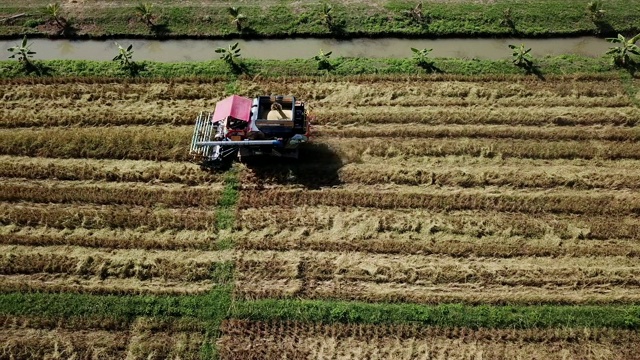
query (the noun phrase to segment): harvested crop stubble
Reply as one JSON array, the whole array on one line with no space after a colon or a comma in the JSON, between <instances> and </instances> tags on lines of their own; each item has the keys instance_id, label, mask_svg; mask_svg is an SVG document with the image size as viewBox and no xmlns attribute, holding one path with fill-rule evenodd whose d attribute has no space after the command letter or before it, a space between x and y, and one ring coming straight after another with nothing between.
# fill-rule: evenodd
<instances>
[{"instance_id":1,"label":"harvested crop stubble","mask_svg":"<svg viewBox=\"0 0 640 360\"><path fill-rule=\"evenodd\" d=\"M475 105L455 105L435 104L431 106L416 106L412 107L398 106L390 108L385 106L362 106L345 108L336 108L326 104L326 107L314 109L314 124L321 125L384 124L460 125L502 125L547 126L551 125L566 126L587 126L600 125L627 126L637 124L640 120L640 110L631 106L610 107L592 106L588 107L559 104L553 107L545 101L546 108L539 106L519 107L512 104L496 107L491 104Z\"/></svg>"},{"instance_id":2,"label":"harvested crop stubble","mask_svg":"<svg viewBox=\"0 0 640 360\"><path fill-rule=\"evenodd\" d=\"M376 301L405 301L425 303L453 302L484 303L631 303L640 299L640 270L635 259L623 257L566 257L561 259L545 257L520 257L500 259L488 258L457 258L439 255L388 255L357 253L304 252L291 251L282 253L264 252L243 255L236 261L236 293L240 296L251 299L255 298L301 296L313 298L325 298Z\"/></svg>"},{"instance_id":3,"label":"harvested crop stubble","mask_svg":"<svg viewBox=\"0 0 640 360\"><path fill-rule=\"evenodd\" d=\"M432 156L466 156L509 158L513 157L551 160L558 159L597 159L601 160L640 159L640 142L628 141L623 142L594 140L588 141L570 141L562 140L558 141L511 139L461 138L453 139L444 138L428 139L396 138L392 139L384 138L369 138L365 141L357 138L344 138L340 139L326 138L321 141L337 151L346 160L353 162L362 162L365 155L389 158L399 157Z\"/></svg>"},{"instance_id":4,"label":"harvested crop stubble","mask_svg":"<svg viewBox=\"0 0 640 360\"><path fill-rule=\"evenodd\" d=\"M78 331L63 329L46 330L42 329L3 329L4 343L0 349L0 356L8 358L37 358L42 359L53 358L109 359L122 358L149 359L164 358L199 359L199 349L206 340L204 335L199 332L184 332L120 331L115 332L99 330L92 330Z\"/></svg>"},{"instance_id":5,"label":"harvested crop stubble","mask_svg":"<svg viewBox=\"0 0 640 360\"><path fill-rule=\"evenodd\" d=\"M219 268L228 266L228 262L232 260L232 254L227 251L159 251L149 252L145 250L128 249L124 250L99 250L91 248L64 246L52 246L39 247L11 245L0 245L1 255L0 260L0 274L4 275L25 274L37 274L42 273L76 275L87 279L94 278L104 279L113 278L123 279L134 278L141 280L161 279L166 280L178 280L186 282L194 282L212 279L212 274Z\"/></svg>"},{"instance_id":6,"label":"harvested crop stubble","mask_svg":"<svg viewBox=\"0 0 640 360\"><path fill-rule=\"evenodd\" d=\"M138 229L144 231L151 229L160 230L215 230L216 226L215 212L211 211L194 209L154 209L143 207L133 207L112 205L95 206L87 205L0 203L0 225L39 226L44 226L61 229L87 228L92 229Z\"/></svg>"},{"instance_id":7,"label":"harvested crop stubble","mask_svg":"<svg viewBox=\"0 0 640 360\"><path fill-rule=\"evenodd\" d=\"M383 210L371 208L349 209L327 206L298 206L293 213L291 209L277 206L240 210L238 217L242 229L252 231L264 231L264 238L268 239L283 231L297 235L299 239L307 238L312 231L327 230L333 233L334 239L351 240L360 240L375 239L377 235L383 232L415 234L415 239L434 234L464 235L479 238L490 236L521 237L538 239L546 237L559 240L579 239L602 240L614 239L635 240L640 239L640 219L635 216L613 216L534 214L517 214L486 211L455 211L440 213L421 209ZM260 243L257 239L250 243Z\"/></svg>"},{"instance_id":8,"label":"harvested crop stubble","mask_svg":"<svg viewBox=\"0 0 640 360\"><path fill-rule=\"evenodd\" d=\"M109 182L101 183L76 181L24 180L4 179L0 177L0 187L4 188L0 196L0 201L24 201L46 203L86 203L112 205L156 206L160 205L178 207L207 207L217 204L222 191L222 184L203 186L198 187L169 184L163 185L153 185L134 183Z\"/></svg>"},{"instance_id":9,"label":"harvested crop stubble","mask_svg":"<svg viewBox=\"0 0 640 360\"><path fill-rule=\"evenodd\" d=\"M640 163L635 160L607 161L575 160L564 160L546 161L512 158L504 159L452 157L443 158L435 157L422 157L407 159L385 159L377 157L371 157L360 163L347 164L338 170L340 182L347 184L375 185L379 184L451 186L468 188L474 187L499 186L509 188L549 188L563 187L575 189L636 189L640 187Z\"/></svg>"},{"instance_id":10,"label":"harvested crop stubble","mask_svg":"<svg viewBox=\"0 0 640 360\"><path fill-rule=\"evenodd\" d=\"M382 137L423 139L438 138L469 138L543 140L564 140L585 141L592 140L615 141L640 141L640 128L604 127L600 126L594 127L581 126L577 127L565 127L553 126L549 127L529 126L481 125L458 125L436 126L415 125L404 127L400 127L395 124L381 124L373 126L356 128L352 127L340 128L325 126L314 127L314 136L321 138L378 138Z\"/></svg>"},{"instance_id":11,"label":"harvested crop stubble","mask_svg":"<svg viewBox=\"0 0 640 360\"><path fill-rule=\"evenodd\" d=\"M163 162L139 160L77 159L38 158L19 156L0 156L0 177L11 178L71 180L80 181L85 180L123 182L146 182L179 183L190 185L200 185L221 182L222 174L202 171L197 164L184 162L180 163L172 162Z\"/></svg>"},{"instance_id":12,"label":"harvested crop stubble","mask_svg":"<svg viewBox=\"0 0 640 360\"><path fill-rule=\"evenodd\" d=\"M271 206L275 205L292 207L304 204L309 206L368 207L383 209L427 209L435 211L453 211L472 210L528 213L533 214L544 213L599 215L629 215L640 214L640 196L627 191L575 191L571 190L537 191L490 189L486 190L449 188L439 189L428 188L418 192L412 187L399 187L388 189L377 189L374 194L370 188L365 191L358 187L348 188L341 189L309 190L289 190L283 189L255 190L247 189L242 191L238 206L245 208Z\"/></svg>"},{"instance_id":13,"label":"harvested crop stubble","mask_svg":"<svg viewBox=\"0 0 640 360\"><path fill-rule=\"evenodd\" d=\"M487 358L496 359L582 359L596 356L600 359L635 359L633 345L640 340L636 332L623 330L597 329L551 329L515 330L424 327L413 325L361 325L339 324L314 324L295 322L256 322L237 320L225 320L222 325L223 336L219 342L219 349L221 358L267 359L281 359L284 355L290 358L401 359L445 358L450 359Z\"/></svg>"},{"instance_id":14,"label":"harvested crop stubble","mask_svg":"<svg viewBox=\"0 0 640 360\"><path fill-rule=\"evenodd\" d=\"M466 81L450 80L438 81L432 78L408 78L396 77L392 80L354 79L347 81L340 79L333 81L299 81L295 82L276 80L267 80L253 84L246 82L243 86L254 87L260 93L288 93L293 85L298 91L297 96L321 107L327 104L331 106L381 106L470 105L489 104L527 106L537 106L542 102L551 102L553 106L561 105L574 106L627 106L631 104L627 92L619 79L607 77L593 81L584 79L550 78L549 81L542 82L522 77L495 81L490 77Z\"/></svg>"},{"instance_id":15,"label":"harvested crop stubble","mask_svg":"<svg viewBox=\"0 0 640 360\"><path fill-rule=\"evenodd\" d=\"M170 250L214 250L216 235L208 231L183 230L179 231L171 230L160 231L156 230L147 231L127 229L88 229L84 228L66 229L58 229L50 227L31 227L27 226L19 227L12 225L0 226L0 245L48 246L65 245L98 248L125 249Z\"/></svg>"},{"instance_id":16,"label":"harvested crop stubble","mask_svg":"<svg viewBox=\"0 0 640 360\"><path fill-rule=\"evenodd\" d=\"M35 129L0 129L0 154L5 155L34 156L70 158L123 159L138 160L160 160L183 161L188 160L187 150L193 130L192 126L177 127L169 126L132 126L128 127L95 127Z\"/></svg>"},{"instance_id":17,"label":"harvested crop stubble","mask_svg":"<svg viewBox=\"0 0 640 360\"><path fill-rule=\"evenodd\" d=\"M82 276L61 274L42 274L18 275L0 275L0 288L2 292L16 292L29 293L33 292L46 293L72 293L102 295L140 295L144 294L159 295L194 295L208 293L216 283L210 280L205 280L190 282L171 280L151 279L143 280L132 278L119 279L115 278L100 279L96 278L86 278Z\"/></svg>"}]
</instances>

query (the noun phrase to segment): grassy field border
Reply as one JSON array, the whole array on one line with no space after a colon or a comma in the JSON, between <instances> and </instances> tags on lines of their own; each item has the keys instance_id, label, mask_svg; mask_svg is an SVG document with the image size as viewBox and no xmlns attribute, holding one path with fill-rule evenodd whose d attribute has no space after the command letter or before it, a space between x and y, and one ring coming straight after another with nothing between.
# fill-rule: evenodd
<instances>
[{"instance_id":1,"label":"grassy field border","mask_svg":"<svg viewBox=\"0 0 640 360\"><path fill-rule=\"evenodd\" d=\"M593 58L575 55L562 55L534 59L535 73L515 66L510 60L494 60L434 58L432 66L426 69L419 66L413 58L331 58L331 70L320 69L318 63L312 59L270 60L242 59L240 67L232 67L220 60L170 63L143 61L137 62L143 69L134 78L148 78L171 79L181 78L224 79L291 76L300 77L309 76L326 78L332 76L380 76L399 75L434 76L461 75L465 76L488 75L498 75L503 76L524 75L543 79L547 75L596 74L628 74L628 71L616 68L607 57ZM27 69L18 61L0 61L0 79L36 78L94 78L98 81L102 81L106 78L133 78L130 73L120 68L118 64L110 61L62 60L33 60L37 68Z\"/></svg>"},{"instance_id":2,"label":"grassy field border","mask_svg":"<svg viewBox=\"0 0 640 360\"><path fill-rule=\"evenodd\" d=\"M370 4L327 1L332 7L330 20L326 20L321 4L304 2L294 5L290 2L240 6L240 12L247 17L239 30L233 22L226 5L212 5L204 7L178 5L173 1L157 0L152 11L152 25L148 25L139 19L134 10L135 4L84 8L62 6L61 15L70 21L67 30L62 33L40 10L47 2L37 2L36 9L16 2L7 3L0 7L0 18L22 13L27 14L4 25L0 30L0 37L9 38L25 34L40 36L78 38L134 37L142 38L218 38L241 37L247 38L300 37L330 37L337 38L398 36L405 37L429 37L433 38L466 36L503 37L521 36L538 37L581 35L613 35L619 32L631 33L640 29L636 20L640 15L640 9L631 6L624 0L610 0L604 3L604 18L593 20L586 8L587 2L582 0L533 0L523 3L517 0L504 0L490 3L462 2L441 2L424 4L419 16L415 15L416 1L394 0Z\"/></svg>"}]
</instances>

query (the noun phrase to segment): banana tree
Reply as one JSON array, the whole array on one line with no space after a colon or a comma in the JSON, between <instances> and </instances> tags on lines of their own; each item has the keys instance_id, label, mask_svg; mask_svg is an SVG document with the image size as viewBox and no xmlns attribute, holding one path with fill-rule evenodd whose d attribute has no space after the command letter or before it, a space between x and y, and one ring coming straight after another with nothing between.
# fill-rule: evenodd
<instances>
[{"instance_id":1,"label":"banana tree","mask_svg":"<svg viewBox=\"0 0 640 360\"><path fill-rule=\"evenodd\" d=\"M229 7L228 10L230 16L231 16L233 25L234 23L238 31L242 31L244 21L248 18L243 14L240 11L238 7Z\"/></svg>"},{"instance_id":2,"label":"banana tree","mask_svg":"<svg viewBox=\"0 0 640 360\"><path fill-rule=\"evenodd\" d=\"M44 10L45 15L46 15L56 23L60 29L64 29L65 27L65 23L64 25L65 20L61 15L61 7L59 3L50 3L52 4L48 4Z\"/></svg>"},{"instance_id":3,"label":"banana tree","mask_svg":"<svg viewBox=\"0 0 640 360\"><path fill-rule=\"evenodd\" d=\"M119 51L118 55L114 57L112 61L116 61L120 63L121 67L125 69L131 69L135 66L135 62L132 60L133 52L133 44L129 45L126 49L124 48L116 42L116 47L117 45Z\"/></svg>"},{"instance_id":4,"label":"banana tree","mask_svg":"<svg viewBox=\"0 0 640 360\"><path fill-rule=\"evenodd\" d=\"M328 28L332 28L333 26L333 7L327 3L323 3L322 10L322 19L324 23Z\"/></svg>"},{"instance_id":5,"label":"banana tree","mask_svg":"<svg viewBox=\"0 0 640 360\"><path fill-rule=\"evenodd\" d=\"M29 49L32 44L29 44L26 36L24 36L21 44L12 47L7 50L13 54L8 57L12 59L16 57L18 61L23 62L27 66L33 65L29 59L33 57L37 53Z\"/></svg>"},{"instance_id":6,"label":"banana tree","mask_svg":"<svg viewBox=\"0 0 640 360\"><path fill-rule=\"evenodd\" d=\"M330 51L326 53L321 49L320 49L319 53L312 58L317 62L319 71L320 70L328 70L332 68L332 66L329 59L332 53L331 51Z\"/></svg>"},{"instance_id":7,"label":"banana tree","mask_svg":"<svg viewBox=\"0 0 640 360\"><path fill-rule=\"evenodd\" d=\"M602 2L599 0L595 0L588 3L586 9L588 14L593 22L596 23L600 21L604 18L605 14L605 10L603 10Z\"/></svg>"},{"instance_id":8,"label":"banana tree","mask_svg":"<svg viewBox=\"0 0 640 360\"><path fill-rule=\"evenodd\" d=\"M526 68L530 68L533 64L533 59L530 53L532 48L526 49L523 43L519 46L511 45L511 44L507 46L513 50L514 50L512 54L513 60L512 59L513 64L519 67Z\"/></svg>"},{"instance_id":9,"label":"banana tree","mask_svg":"<svg viewBox=\"0 0 640 360\"><path fill-rule=\"evenodd\" d=\"M232 66L236 66L236 58L240 57L240 49L238 46L238 42L235 43L226 47L228 48L219 47L215 49L215 52L221 54L220 59L224 60L228 64Z\"/></svg>"},{"instance_id":10,"label":"banana tree","mask_svg":"<svg viewBox=\"0 0 640 360\"><path fill-rule=\"evenodd\" d=\"M624 35L619 34L617 38L607 38L606 40L614 44L619 44L620 46L611 47L606 53L607 55L611 56L613 63L618 66L623 67L631 66L634 62L631 55L640 55L640 48L635 44L640 38L640 34L639 34L628 40L623 36Z\"/></svg>"},{"instance_id":11,"label":"banana tree","mask_svg":"<svg viewBox=\"0 0 640 360\"><path fill-rule=\"evenodd\" d=\"M434 64L432 64L432 60L429 57L429 53L434 49L424 49L410 48L413 53L413 58L417 65L424 68L426 67L430 67Z\"/></svg>"},{"instance_id":12,"label":"banana tree","mask_svg":"<svg viewBox=\"0 0 640 360\"><path fill-rule=\"evenodd\" d=\"M135 8L135 12L137 13L140 18L147 26L152 27L154 26L153 21L153 5L150 3L139 3Z\"/></svg>"}]
</instances>

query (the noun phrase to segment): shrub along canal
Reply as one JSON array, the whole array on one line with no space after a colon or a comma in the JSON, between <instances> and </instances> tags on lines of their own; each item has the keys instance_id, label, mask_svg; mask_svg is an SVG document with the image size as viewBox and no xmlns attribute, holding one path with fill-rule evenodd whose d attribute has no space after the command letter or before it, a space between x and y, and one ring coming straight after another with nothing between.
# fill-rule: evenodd
<instances>
[{"instance_id":1,"label":"shrub along canal","mask_svg":"<svg viewBox=\"0 0 640 360\"><path fill-rule=\"evenodd\" d=\"M601 57L610 46L604 39L593 37L577 37L575 38L533 39L505 38L501 39L405 39L396 38L339 40L310 38L251 40L164 40L119 39L111 40L63 40L33 39L31 49L37 53L34 58L44 60L111 60L118 52L115 41L125 47L133 43L134 59L165 62L200 61L216 59L220 56L213 51L218 47L225 47L237 41L240 46L242 56L246 58L283 60L314 57L321 49L326 52L333 51L332 57L396 58L411 57L411 48L432 48L431 56L436 57L479 59L496 60L510 58L512 51L508 48L509 44L517 45L524 43L527 48L532 48L532 56L537 57L552 55L572 54L593 57ZM0 46L5 49L17 44L20 40L2 40Z\"/></svg>"}]
</instances>

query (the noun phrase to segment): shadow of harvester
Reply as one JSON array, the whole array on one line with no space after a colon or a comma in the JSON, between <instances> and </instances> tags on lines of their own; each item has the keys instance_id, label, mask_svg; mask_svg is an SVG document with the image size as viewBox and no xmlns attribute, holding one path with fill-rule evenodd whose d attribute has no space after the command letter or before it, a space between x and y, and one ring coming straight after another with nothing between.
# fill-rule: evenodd
<instances>
[{"instance_id":1,"label":"shadow of harvester","mask_svg":"<svg viewBox=\"0 0 640 360\"><path fill-rule=\"evenodd\" d=\"M300 147L299 158L295 159L282 158L267 156L255 156L242 161L248 168L249 181L255 182L258 187L269 184L290 185L300 185L310 189L316 189L327 186L332 186L340 184L339 171L343 165L343 161L335 151L325 144L317 143L307 143Z\"/></svg>"}]
</instances>

